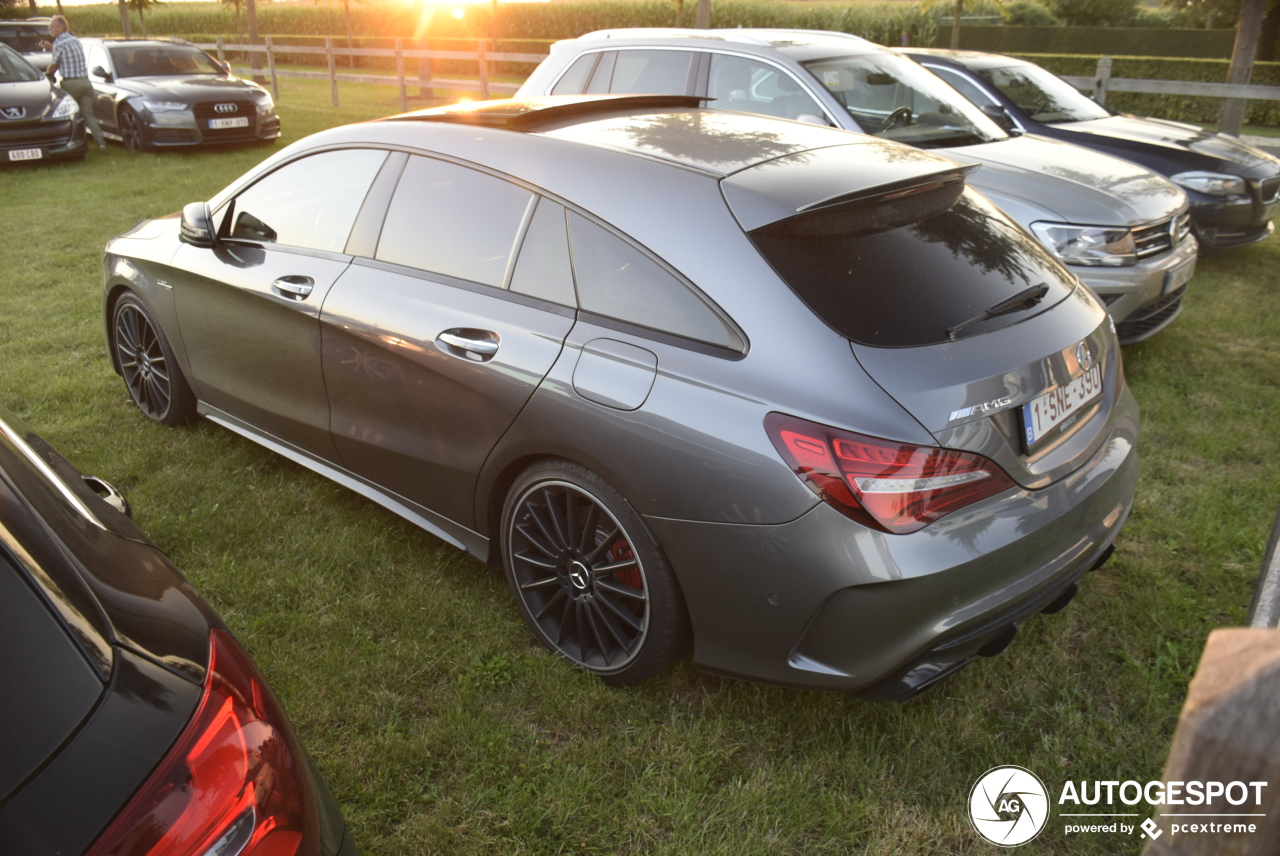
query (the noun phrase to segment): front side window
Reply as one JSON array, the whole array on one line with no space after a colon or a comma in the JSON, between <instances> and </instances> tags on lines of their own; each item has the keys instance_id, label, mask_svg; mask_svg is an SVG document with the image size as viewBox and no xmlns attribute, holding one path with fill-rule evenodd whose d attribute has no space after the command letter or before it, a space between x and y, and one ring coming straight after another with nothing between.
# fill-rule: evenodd
<instances>
[{"instance_id":1,"label":"front side window","mask_svg":"<svg viewBox=\"0 0 1280 856\"><path fill-rule=\"evenodd\" d=\"M869 54L805 63L807 70L848 112L858 126L866 133L920 147L956 146L1006 139L1007 135L978 109L931 72L905 57L883 54Z\"/></svg>"},{"instance_id":2,"label":"front side window","mask_svg":"<svg viewBox=\"0 0 1280 856\"><path fill-rule=\"evenodd\" d=\"M231 221L223 224L223 233L229 238L339 253L344 251L350 231L368 190L386 157L386 152L372 149L352 149L319 153L289 163L260 180L236 197L229 207Z\"/></svg>"},{"instance_id":3,"label":"front side window","mask_svg":"<svg viewBox=\"0 0 1280 856\"><path fill-rule=\"evenodd\" d=\"M482 172L445 161L416 156L409 158L388 210L375 256L380 260L494 287L503 287L519 234L534 197L532 191Z\"/></svg>"},{"instance_id":4,"label":"front side window","mask_svg":"<svg viewBox=\"0 0 1280 856\"><path fill-rule=\"evenodd\" d=\"M803 119L826 124L822 107L789 74L774 66L753 59L717 53L711 56L708 90L708 97L715 99L712 105L719 109L726 109L796 120Z\"/></svg>"},{"instance_id":5,"label":"front side window","mask_svg":"<svg viewBox=\"0 0 1280 856\"><path fill-rule=\"evenodd\" d=\"M1104 118L1110 115L1108 111L1050 72L1037 66L1028 65L982 71L981 74L1034 120L1049 124L1063 122L1083 121Z\"/></svg>"},{"instance_id":6,"label":"front side window","mask_svg":"<svg viewBox=\"0 0 1280 856\"><path fill-rule=\"evenodd\" d=\"M572 212L569 217L573 265L581 310L660 332L734 350L741 350L744 344L736 331L697 293L665 267L636 247L600 226Z\"/></svg>"}]
</instances>

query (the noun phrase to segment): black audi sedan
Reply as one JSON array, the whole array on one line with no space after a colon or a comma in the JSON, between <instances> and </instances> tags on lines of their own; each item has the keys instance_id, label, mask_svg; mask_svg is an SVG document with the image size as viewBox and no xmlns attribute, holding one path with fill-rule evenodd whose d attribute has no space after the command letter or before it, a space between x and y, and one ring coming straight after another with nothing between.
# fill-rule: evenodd
<instances>
[{"instance_id":1,"label":"black audi sedan","mask_svg":"<svg viewBox=\"0 0 1280 856\"><path fill-rule=\"evenodd\" d=\"M84 119L75 100L53 84L21 55L6 45L0 43L0 162L6 163L83 158L87 150Z\"/></svg>"},{"instance_id":2,"label":"black audi sedan","mask_svg":"<svg viewBox=\"0 0 1280 856\"><path fill-rule=\"evenodd\" d=\"M126 515L127 507L119 493L99 479L86 477L10 413L0 407L0 671L6 691L0 719L0 849L7 854L88 854L92 856L235 854L242 856L354 856L356 851L336 803L299 744L281 708L250 659L212 609Z\"/></svg>"},{"instance_id":3,"label":"black audi sedan","mask_svg":"<svg viewBox=\"0 0 1280 856\"><path fill-rule=\"evenodd\" d=\"M87 39L82 39L91 81L94 87L94 112L105 135L133 151L214 144L267 142L279 138L281 125L270 92L255 83L232 75L227 66L194 45L177 39Z\"/></svg>"},{"instance_id":4,"label":"black audi sedan","mask_svg":"<svg viewBox=\"0 0 1280 856\"><path fill-rule=\"evenodd\" d=\"M1192 125L1150 118L1113 114L1046 69L1018 58L981 52L912 48L902 51L934 72L1007 129L1053 138L1133 161L1172 180L1187 192L1194 231L1203 248L1218 249L1244 246L1264 240L1273 230L1272 220L1280 209L1280 160L1232 137Z\"/></svg>"}]
</instances>

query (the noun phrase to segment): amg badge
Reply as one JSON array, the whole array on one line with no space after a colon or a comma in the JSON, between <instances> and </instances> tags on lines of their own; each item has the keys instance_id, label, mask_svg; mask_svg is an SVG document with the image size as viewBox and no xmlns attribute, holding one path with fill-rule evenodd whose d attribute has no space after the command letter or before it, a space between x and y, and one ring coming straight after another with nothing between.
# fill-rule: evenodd
<instances>
[{"instance_id":1,"label":"amg badge","mask_svg":"<svg viewBox=\"0 0 1280 856\"><path fill-rule=\"evenodd\" d=\"M949 422L965 419L976 414L985 413L991 413L1003 409L1012 405L1012 398L1008 396L952 411L948 418Z\"/></svg>"}]
</instances>

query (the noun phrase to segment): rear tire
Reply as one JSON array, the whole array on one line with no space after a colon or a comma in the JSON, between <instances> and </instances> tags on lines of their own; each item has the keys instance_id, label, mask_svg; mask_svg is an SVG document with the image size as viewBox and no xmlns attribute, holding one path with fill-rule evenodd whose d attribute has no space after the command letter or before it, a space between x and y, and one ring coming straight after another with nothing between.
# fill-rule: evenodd
<instances>
[{"instance_id":1,"label":"rear tire","mask_svg":"<svg viewBox=\"0 0 1280 856\"><path fill-rule=\"evenodd\" d=\"M690 634L686 606L676 578L659 545L632 506L599 475L568 461L547 461L530 467L512 486L504 506L500 535L504 569L522 615L541 642L577 666L614 685L639 683L671 666L685 652Z\"/></svg>"},{"instance_id":2,"label":"rear tire","mask_svg":"<svg viewBox=\"0 0 1280 856\"><path fill-rule=\"evenodd\" d=\"M193 420L196 415L196 400L159 325L141 298L131 292L120 297L113 308L111 330L113 351L132 401L147 417L173 427Z\"/></svg>"}]
</instances>

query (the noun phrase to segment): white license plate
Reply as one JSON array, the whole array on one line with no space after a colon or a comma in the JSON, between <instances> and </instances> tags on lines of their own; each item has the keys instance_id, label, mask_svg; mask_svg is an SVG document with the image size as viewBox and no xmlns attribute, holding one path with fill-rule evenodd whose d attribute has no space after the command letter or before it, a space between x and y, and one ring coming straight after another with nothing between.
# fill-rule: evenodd
<instances>
[{"instance_id":1,"label":"white license plate","mask_svg":"<svg viewBox=\"0 0 1280 856\"><path fill-rule=\"evenodd\" d=\"M233 118L229 118L213 119L209 120L209 129L222 129L248 127L249 123L248 117L237 117Z\"/></svg>"},{"instance_id":2,"label":"white license plate","mask_svg":"<svg viewBox=\"0 0 1280 856\"><path fill-rule=\"evenodd\" d=\"M39 148L32 149L12 150L7 154L10 161L37 160L43 158L43 151Z\"/></svg>"},{"instance_id":3,"label":"white license plate","mask_svg":"<svg viewBox=\"0 0 1280 856\"><path fill-rule=\"evenodd\" d=\"M1163 293L1168 294L1177 290L1187 283L1193 276L1195 269L1196 260L1193 258L1181 266L1171 271L1167 272Z\"/></svg>"},{"instance_id":4,"label":"white license plate","mask_svg":"<svg viewBox=\"0 0 1280 856\"><path fill-rule=\"evenodd\" d=\"M1100 396L1103 390L1101 365L1096 365L1067 384L1042 395L1022 406L1025 435L1028 448L1032 448L1059 429L1063 429L1092 401Z\"/></svg>"}]
</instances>

